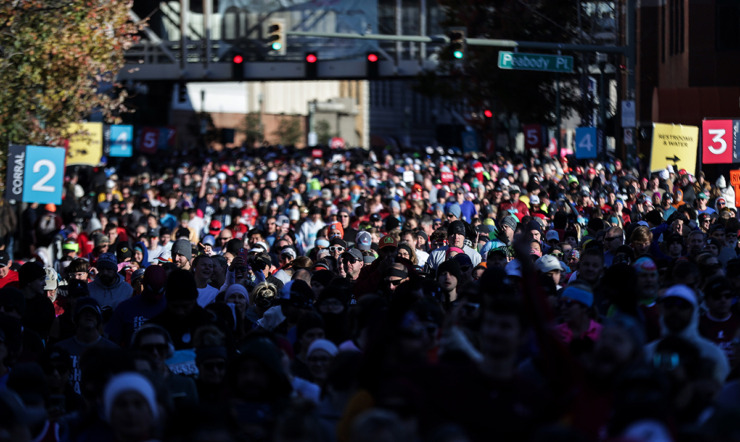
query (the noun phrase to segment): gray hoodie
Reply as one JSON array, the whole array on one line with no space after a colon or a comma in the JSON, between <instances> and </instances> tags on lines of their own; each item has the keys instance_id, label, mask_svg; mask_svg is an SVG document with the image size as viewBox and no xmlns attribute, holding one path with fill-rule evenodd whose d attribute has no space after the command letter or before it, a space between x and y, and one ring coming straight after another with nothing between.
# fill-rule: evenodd
<instances>
[{"instance_id":1,"label":"gray hoodie","mask_svg":"<svg viewBox=\"0 0 740 442\"><path fill-rule=\"evenodd\" d=\"M725 354L716 344L700 336L698 329L699 319L699 306L694 292L688 287L684 285L674 285L666 291L664 297L673 296L683 299L691 303L693 307L693 312L691 321L687 327L678 333L677 336L687 340L696 346L699 351L702 358L714 361L714 377L720 384L724 383L730 371L729 363ZM646 345L645 352L648 361L652 360L653 355L660 340L660 338ZM661 330L661 334L665 337L671 334L663 322L662 316L660 320Z\"/></svg>"}]
</instances>

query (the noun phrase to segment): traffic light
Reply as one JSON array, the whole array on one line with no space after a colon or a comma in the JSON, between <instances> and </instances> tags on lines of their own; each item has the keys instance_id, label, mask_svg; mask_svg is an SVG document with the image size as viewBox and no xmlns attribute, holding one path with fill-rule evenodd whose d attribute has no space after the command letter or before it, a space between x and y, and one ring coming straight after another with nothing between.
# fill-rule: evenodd
<instances>
[{"instance_id":1,"label":"traffic light","mask_svg":"<svg viewBox=\"0 0 740 442\"><path fill-rule=\"evenodd\" d=\"M231 64L232 68L232 79L238 81L242 81L244 78L244 57L241 53L237 53L232 56Z\"/></svg>"},{"instance_id":2,"label":"traffic light","mask_svg":"<svg viewBox=\"0 0 740 442\"><path fill-rule=\"evenodd\" d=\"M448 35L450 42L450 48L452 56L455 60L461 60L465 58L466 46L466 28L462 27L455 28L450 28Z\"/></svg>"},{"instance_id":3,"label":"traffic light","mask_svg":"<svg viewBox=\"0 0 740 442\"><path fill-rule=\"evenodd\" d=\"M272 19L268 28L268 41L270 53L282 55L286 53L285 21L282 19Z\"/></svg>"},{"instance_id":4,"label":"traffic light","mask_svg":"<svg viewBox=\"0 0 740 442\"><path fill-rule=\"evenodd\" d=\"M180 103L186 103L188 100L188 95L186 83L182 81L181 81L177 83L178 101Z\"/></svg>"},{"instance_id":5,"label":"traffic light","mask_svg":"<svg viewBox=\"0 0 740 442\"><path fill-rule=\"evenodd\" d=\"M305 54L305 75L307 79L313 79L317 78L317 66L318 58L316 53L310 52Z\"/></svg>"},{"instance_id":6,"label":"traffic light","mask_svg":"<svg viewBox=\"0 0 740 442\"><path fill-rule=\"evenodd\" d=\"M483 113L487 120L493 117L493 112L489 109L485 109Z\"/></svg>"},{"instance_id":7,"label":"traffic light","mask_svg":"<svg viewBox=\"0 0 740 442\"><path fill-rule=\"evenodd\" d=\"M366 75L368 79L374 79L379 77L379 57L377 53L373 52L368 52L366 58Z\"/></svg>"}]
</instances>

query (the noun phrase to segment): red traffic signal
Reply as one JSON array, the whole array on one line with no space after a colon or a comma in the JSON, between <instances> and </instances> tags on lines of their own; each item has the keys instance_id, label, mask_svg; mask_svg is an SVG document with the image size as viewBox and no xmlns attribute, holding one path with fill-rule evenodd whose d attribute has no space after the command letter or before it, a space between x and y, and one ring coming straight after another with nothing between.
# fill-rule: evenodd
<instances>
[{"instance_id":1,"label":"red traffic signal","mask_svg":"<svg viewBox=\"0 0 740 442\"><path fill-rule=\"evenodd\" d=\"M372 63L374 63L378 61L378 55L374 53L368 53L367 58L368 61Z\"/></svg>"},{"instance_id":2,"label":"red traffic signal","mask_svg":"<svg viewBox=\"0 0 740 442\"><path fill-rule=\"evenodd\" d=\"M487 109L485 110L484 111L484 116L487 118L492 118L493 116L493 112L491 110Z\"/></svg>"},{"instance_id":3,"label":"red traffic signal","mask_svg":"<svg viewBox=\"0 0 740 442\"><path fill-rule=\"evenodd\" d=\"M317 56L313 53L307 53L305 59L307 63L309 63L313 64L313 63L317 62Z\"/></svg>"},{"instance_id":4,"label":"red traffic signal","mask_svg":"<svg viewBox=\"0 0 740 442\"><path fill-rule=\"evenodd\" d=\"M233 63L238 64L239 64L243 63L244 59L242 55L236 54L238 55L234 55L233 59Z\"/></svg>"}]
</instances>

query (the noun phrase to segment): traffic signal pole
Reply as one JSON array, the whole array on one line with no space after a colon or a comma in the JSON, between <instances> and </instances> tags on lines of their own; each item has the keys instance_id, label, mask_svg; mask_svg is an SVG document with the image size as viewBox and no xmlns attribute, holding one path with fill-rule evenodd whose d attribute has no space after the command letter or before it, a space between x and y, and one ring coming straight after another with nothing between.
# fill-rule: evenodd
<instances>
[{"instance_id":1,"label":"traffic signal pole","mask_svg":"<svg viewBox=\"0 0 740 442\"><path fill-rule=\"evenodd\" d=\"M499 47L517 49L542 49L581 52L593 52L614 53L626 55L630 52L627 46L610 46L544 42L524 41L501 39L466 38L465 41L467 46ZM446 35L425 36L368 34L364 35L348 33L326 33L318 32L286 31L287 36L305 37L349 39L365 40L407 42L430 43L450 43L451 39Z\"/></svg>"}]
</instances>

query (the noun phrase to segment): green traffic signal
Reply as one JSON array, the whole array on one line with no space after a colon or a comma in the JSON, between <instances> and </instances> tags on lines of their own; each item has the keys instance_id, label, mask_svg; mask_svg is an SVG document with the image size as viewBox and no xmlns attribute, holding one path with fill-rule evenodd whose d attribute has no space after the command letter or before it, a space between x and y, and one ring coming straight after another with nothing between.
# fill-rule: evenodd
<instances>
[{"instance_id":1,"label":"green traffic signal","mask_svg":"<svg viewBox=\"0 0 740 442\"><path fill-rule=\"evenodd\" d=\"M447 37L448 35L449 40L451 53L454 59L461 60L465 58L466 46L466 28L462 27L457 27L453 28L450 28Z\"/></svg>"},{"instance_id":2,"label":"green traffic signal","mask_svg":"<svg viewBox=\"0 0 740 442\"><path fill-rule=\"evenodd\" d=\"M279 42L273 42L271 46L272 50L276 51L280 51L282 48L282 44Z\"/></svg>"}]
</instances>

